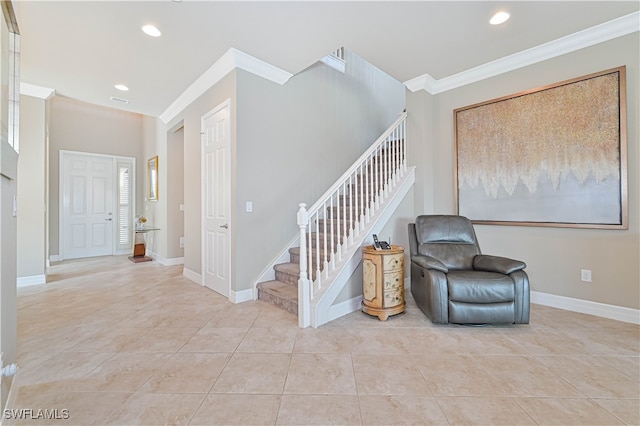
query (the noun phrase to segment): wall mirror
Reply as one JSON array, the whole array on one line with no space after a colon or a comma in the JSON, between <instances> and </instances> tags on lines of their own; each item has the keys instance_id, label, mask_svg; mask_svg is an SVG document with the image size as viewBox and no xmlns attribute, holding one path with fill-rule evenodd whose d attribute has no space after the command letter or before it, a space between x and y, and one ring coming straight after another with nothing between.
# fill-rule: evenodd
<instances>
[{"instance_id":1,"label":"wall mirror","mask_svg":"<svg viewBox=\"0 0 640 426\"><path fill-rule=\"evenodd\" d=\"M147 169L148 174L147 178L148 186L148 201L158 201L158 155L148 160Z\"/></svg>"}]
</instances>

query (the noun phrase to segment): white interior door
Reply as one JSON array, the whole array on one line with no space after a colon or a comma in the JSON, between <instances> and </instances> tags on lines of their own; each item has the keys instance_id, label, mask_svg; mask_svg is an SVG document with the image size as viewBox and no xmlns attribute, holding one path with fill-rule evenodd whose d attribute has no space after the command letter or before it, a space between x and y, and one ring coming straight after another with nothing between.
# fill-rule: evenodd
<instances>
[{"instance_id":1,"label":"white interior door","mask_svg":"<svg viewBox=\"0 0 640 426\"><path fill-rule=\"evenodd\" d=\"M203 256L203 284L228 298L230 290L230 224L230 146L231 142L230 133L230 105L228 101L202 117L202 142L203 210L202 214L203 220L202 250Z\"/></svg>"},{"instance_id":2,"label":"white interior door","mask_svg":"<svg viewBox=\"0 0 640 426\"><path fill-rule=\"evenodd\" d=\"M113 255L113 240L114 218L113 211L114 191L113 161L112 157L94 156L89 154L61 152L61 174L62 178L61 199L61 221L60 236L63 259L109 255Z\"/></svg>"}]
</instances>

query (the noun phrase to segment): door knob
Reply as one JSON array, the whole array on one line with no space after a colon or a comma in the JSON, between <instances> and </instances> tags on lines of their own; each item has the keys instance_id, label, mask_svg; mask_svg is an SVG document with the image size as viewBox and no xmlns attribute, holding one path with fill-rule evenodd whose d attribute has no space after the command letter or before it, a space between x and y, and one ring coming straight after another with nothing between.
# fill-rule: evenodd
<instances>
[{"instance_id":1,"label":"door knob","mask_svg":"<svg viewBox=\"0 0 640 426\"><path fill-rule=\"evenodd\" d=\"M228 224L223 224L225 225L221 225L220 228L228 229Z\"/></svg>"}]
</instances>

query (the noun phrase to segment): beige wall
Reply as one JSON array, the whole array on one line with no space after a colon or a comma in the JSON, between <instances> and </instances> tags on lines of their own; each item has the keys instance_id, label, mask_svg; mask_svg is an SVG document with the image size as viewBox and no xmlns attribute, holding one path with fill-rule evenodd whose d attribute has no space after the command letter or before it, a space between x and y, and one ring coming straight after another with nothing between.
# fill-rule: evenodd
<instances>
[{"instance_id":1,"label":"beige wall","mask_svg":"<svg viewBox=\"0 0 640 426\"><path fill-rule=\"evenodd\" d=\"M231 99L231 141L232 151L231 156L232 194L234 194L236 158L235 150L236 144L235 112L236 106L236 71L229 74L193 102L165 126L161 126L157 133L158 146L166 153L160 157L162 164L167 164L166 155L168 132L178 127L181 122L184 126L184 214L184 235L185 239L184 256L184 268L192 273L201 274L201 240L200 236L201 222L201 117L226 100ZM166 183L161 187L160 192L166 194ZM232 199L232 215L235 214L235 201ZM159 232L159 238L166 238L166 232ZM161 186L164 182L162 176L160 180ZM235 237L232 228L232 242ZM161 255L166 257L166 249ZM173 173L170 169L168 175Z\"/></svg>"},{"instance_id":2,"label":"beige wall","mask_svg":"<svg viewBox=\"0 0 640 426\"><path fill-rule=\"evenodd\" d=\"M136 114L93 105L57 96L51 99L50 111L49 144L49 245L50 255L59 255L59 150L65 150L119 156L133 157L137 159L136 166L137 176L136 189L138 212L142 203L144 176L146 169L146 162L142 157L143 116Z\"/></svg>"},{"instance_id":3,"label":"beige wall","mask_svg":"<svg viewBox=\"0 0 640 426\"><path fill-rule=\"evenodd\" d=\"M398 117L405 107L405 90L402 84L350 52L345 50L346 72L342 74L319 62L291 78L283 87L242 71L238 72L236 203L236 259L253 259L237 270L236 290L249 289L264 270L297 234L296 215L299 203L304 202L309 208L335 181ZM253 213L244 212L246 201L253 201Z\"/></svg>"},{"instance_id":4,"label":"beige wall","mask_svg":"<svg viewBox=\"0 0 640 426\"><path fill-rule=\"evenodd\" d=\"M410 141L409 151L415 154L414 160L426 161L426 167L431 168L434 177L429 177L429 171L422 171L422 176L416 187L416 214L429 213L454 213L455 205L454 194L453 109L623 65L627 65L628 168L629 230L610 230L476 225L477 233L483 252L520 258L527 263L533 291L636 309L640 308L640 266L639 207L638 202L640 161L638 147L639 85L640 74L638 33L629 35L434 96L421 93L408 94L409 115L417 122L411 128L419 137ZM580 269L592 269L593 282L585 283L580 281ZM423 204L417 202L421 196ZM433 115L428 114L433 107Z\"/></svg>"},{"instance_id":5,"label":"beige wall","mask_svg":"<svg viewBox=\"0 0 640 426\"><path fill-rule=\"evenodd\" d=\"M182 258L184 255L184 249L180 247L179 242L181 236L184 236L184 211L180 211L180 205L184 203L184 128L180 127L177 131L169 130L167 137L167 221L168 225L167 229L167 258L171 259Z\"/></svg>"},{"instance_id":6,"label":"beige wall","mask_svg":"<svg viewBox=\"0 0 640 426\"><path fill-rule=\"evenodd\" d=\"M45 246L45 190L46 170L45 155L46 133L46 100L25 96L20 97L20 109L22 117L27 118L20 121L20 153L18 161L18 178L17 197L19 212L17 222L18 243L17 248L17 273L19 279L29 277L33 280L38 277L44 278L46 265Z\"/></svg>"}]
</instances>

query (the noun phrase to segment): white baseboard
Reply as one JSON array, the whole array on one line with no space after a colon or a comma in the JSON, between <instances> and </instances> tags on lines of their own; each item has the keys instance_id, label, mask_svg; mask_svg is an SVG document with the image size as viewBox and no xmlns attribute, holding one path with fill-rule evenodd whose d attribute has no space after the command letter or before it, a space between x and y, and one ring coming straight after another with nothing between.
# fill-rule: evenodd
<instances>
[{"instance_id":1,"label":"white baseboard","mask_svg":"<svg viewBox=\"0 0 640 426\"><path fill-rule=\"evenodd\" d=\"M51 262L55 262L63 260L62 259L60 255L50 255L49 261Z\"/></svg>"},{"instance_id":2,"label":"white baseboard","mask_svg":"<svg viewBox=\"0 0 640 426\"><path fill-rule=\"evenodd\" d=\"M640 325L640 310L623 307L561 296L546 293L531 291L531 302L537 304L577 312Z\"/></svg>"},{"instance_id":3,"label":"white baseboard","mask_svg":"<svg viewBox=\"0 0 640 426\"><path fill-rule=\"evenodd\" d=\"M363 296L358 296L351 299L332 305L329 309L328 316L330 322L345 315L349 314L353 312L361 309Z\"/></svg>"},{"instance_id":4,"label":"white baseboard","mask_svg":"<svg viewBox=\"0 0 640 426\"><path fill-rule=\"evenodd\" d=\"M238 291L237 292L232 290L230 291L229 300L233 303L240 303L248 301L254 300L254 293L253 289L248 289L244 290Z\"/></svg>"},{"instance_id":5,"label":"white baseboard","mask_svg":"<svg viewBox=\"0 0 640 426\"><path fill-rule=\"evenodd\" d=\"M174 258L165 258L157 254L152 252L150 255L153 259L164 266L173 266L180 265L184 264L184 257Z\"/></svg>"},{"instance_id":6,"label":"white baseboard","mask_svg":"<svg viewBox=\"0 0 640 426\"><path fill-rule=\"evenodd\" d=\"M17 286L18 288L36 285L41 285L46 283L46 275L35 275L33 276L17 277Z\"/></svg>"},{"instance_id":7,"label":"white baseboard","mask_svg":"<svg viewBox=\"0 0 640 426\"><path fill-rule=\"evenodd\" d=\"M183 276L188 279L198 284L203 285L202 277L201 274L195 272L189 269L185 268L183 268Z\"/></svg>"}]
</instances>

